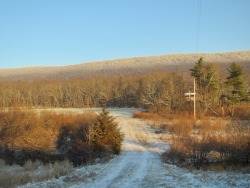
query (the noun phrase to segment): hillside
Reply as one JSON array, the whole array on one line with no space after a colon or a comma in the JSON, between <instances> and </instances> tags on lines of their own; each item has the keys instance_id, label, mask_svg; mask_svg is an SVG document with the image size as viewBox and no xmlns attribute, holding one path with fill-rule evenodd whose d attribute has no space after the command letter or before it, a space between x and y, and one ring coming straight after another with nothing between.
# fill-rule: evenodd
<instances>
[{"instance_id":1,"label":"hillside","mask_svg":"<svg viewBox=\"0 0 250 188\"><path fill-rule=\"evenodd\" d=\"M169 72L188 72L188 69L192 67L197 60L202 56L206 62L211 62L218 63L222 66L228 67L229 64L233 62L239 63L243 65L245 69L246 74L249 75L250 71L250 50L246 51L242 51L219 53L203 53L181 54L173 54L156 56L144 57L138 57L130 58L118 59L96 62L78 64L74 65L51 67L28 67L22 68L0 69L0 80L22 80L45 79L61 79L80 78L84 78L96 76L128 75L143 74L143 73L161 70Z\"/></svg>"}]
</instances>

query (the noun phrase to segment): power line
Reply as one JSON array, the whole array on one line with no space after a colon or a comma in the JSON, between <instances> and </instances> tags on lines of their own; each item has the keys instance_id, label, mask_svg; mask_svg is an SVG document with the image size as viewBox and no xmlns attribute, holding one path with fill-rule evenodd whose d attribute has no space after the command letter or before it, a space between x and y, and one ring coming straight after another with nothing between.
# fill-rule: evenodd
<instances>
[{"instance_id":1,"label":"power line","mask_svg":"<svg viewBox=\"0 0 250 188\"><path fill-rule=\"evenodd\" d=\"M197 26L196 41L196 51L199 51L199 42L200 30L200 26L201 12L202 4L202 0L198 0L198 6L197 21Z\"/></svg>"}]
</instances>

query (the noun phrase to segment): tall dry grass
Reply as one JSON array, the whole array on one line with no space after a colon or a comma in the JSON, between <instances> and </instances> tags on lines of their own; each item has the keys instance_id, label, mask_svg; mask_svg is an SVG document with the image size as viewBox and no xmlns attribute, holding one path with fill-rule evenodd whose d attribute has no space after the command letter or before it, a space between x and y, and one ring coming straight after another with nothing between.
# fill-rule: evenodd
<instances>
[{"instance_id":1,"label":"tall dry grass","mask_svg":"<svg viewBox=\"0 0 250 188\"><path fill-rule=\"evenodd\" d=\"M235 107L234 117L242 120L250 120L250 103L246 103L244 104L240 104L236 106Z\"/></svg>"},{"instance_id":2,"label":"tall dry grass","mask_svg":"<svg viewBox=\"0 0 250 188\"><path fill-rule=\"evenodd\" d=\"M134 118L138 118L148 120L152 120L154 121L161 120L164 118L158 114L154 113L144 112L134 112L133 115Z\"/></svg>"},{"instance_id":3,"label":"tall dry grass","mask_svg":"<svg viewBox=\"0 0 250 188\"><path fill-rule=\"evenodd\" d=\"M68 174L73 171L73 166L70 162L66 160L66 161L52 163L46 164L42 164L42 162L38 161L33 162L31 161L26 162L26 164L22 167L18 166L14 166L13 169L12 168L12 166L6 166L6 168L2 168L0 171L0 187L8 188L11 187L15 187L27 184L28 183L43 181L64 176Z\"/></svg>"},{"instance_id":4,"label":"tall dry grass","mask_svg":"<svg viewBox=\"0 0 250 188\"><path fill-rule=\"evenodd\" d=\"M183 118L179 120L175 120L174 123L170 123L165 125L165 129L172 134L172 147L170 152L166 154L166 160L185 161L185 160L202 161L227 160L244 161L248 161L250 158L250 134L249 129L245 125L241 125L241 121L234 121L226 119L220 118L215 118L213 119L209 118L200 120L195 122L191 120Z\"/></svg>"},{"instance_id":5,"label":"tall dry grass","mask_svg":"<svg viewBox=\"0 0 250 188\"><path fill-rule=\"evenodd\" d=\"M35 159L46 160L46 162L57 159L53 155L57 150L58 139L61 135L62 128L67 127L71 130L81 127L87 126L95 120L96 116L94 113L78 114L77 115L71 114L42 113L39 114L35 112L30 111L26 111L19 109L13 109L15 110L4 111L0 111L0 157L5 159L9 164L14 163L24 164L28 160L37 160Z\"/></svg>"},{"instance_id":6,"label":"tall dry grass","mask_svg":"<svg viewBox=\"0 0 250 188\"><path fill-rule=\"evenodd\" d=\"M23 164L23 169L26 171L32 171L37 170L41 165L42 167L42 162L38 160L37 160L34 162L31 161L31 160L27 160L29 161L25 162L24 166Z\"/></svg>"},{"instance_id":7,"label":"tall dry grass","mask_svg":"<svg viewBox=\"0 0 250 188\"><path fill-rule=\"evenodd\" d=\"M0 112L0 158L5 159L6 163L11 164L15 163L23 165L28 170L34 170L34 166L33 161L40 160L47 163L51 162L60 161L64 159L68 159L76 165L80 165L92 161L96 158L100 158L113 155L111 154L119 154L121 148L121 144L123 139L123 135L113 117L108 115L108 112L104 112L97 116L94 112L92 112L81 114L70 114L44 113L38 113L30 111L18 109Z\"/></svg>"}]
</instances>

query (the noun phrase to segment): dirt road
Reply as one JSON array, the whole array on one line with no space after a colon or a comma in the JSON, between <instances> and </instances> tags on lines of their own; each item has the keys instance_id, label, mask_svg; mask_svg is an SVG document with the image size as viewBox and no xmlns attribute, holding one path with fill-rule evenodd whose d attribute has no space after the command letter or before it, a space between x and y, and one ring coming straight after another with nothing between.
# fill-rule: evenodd
<instances>
[{"instance_id":1,"label":"dirt road","mask_svg":"<svg viewBox=\"0 0 250 188\"><path fill-rule=\"evenodd\" d=\"M105 187L109 188L114 187L136 187L147 186L151 181L154 185L155 179L155 173L162 171L162 166L160 160L160 154L166 150L169 146L162 143L162 142L153 131L146 127L144 122L135 119L119 117L117 119L122 129L126 136L123 145L123 150L122 154L114 159L110 162L95 170L95 174L98 174L93 181L91 178L90 182L82 183L81 186L92 187Z\"/></svg>"},{"instance_id":2,"label":"dirt road","mask_svg":"<svg viewBox=\"0 0 250 188\"><path fill-rule=\"evenodd\" d=\"M217 172L189 171L185 169L179 168L173 165L165 164L160 159L162 152L166 151L169 147L169 145L160 139L160 134L155 134L155 131L148 126L145 122L138 119L131 118L131 113L133 109L118 109L111 111L125 135L125 139L123 143L123 151L119 156L115 156L112 160L106 163L98 163L94 165L77 168L69 175L58 179L40 183L35 183L24 186L27 187L70 187L74 188L87 187L117 188L150 187L250 187L250 174L233 173L225 172L221 173Z\"/></svg>"}]
</instances>

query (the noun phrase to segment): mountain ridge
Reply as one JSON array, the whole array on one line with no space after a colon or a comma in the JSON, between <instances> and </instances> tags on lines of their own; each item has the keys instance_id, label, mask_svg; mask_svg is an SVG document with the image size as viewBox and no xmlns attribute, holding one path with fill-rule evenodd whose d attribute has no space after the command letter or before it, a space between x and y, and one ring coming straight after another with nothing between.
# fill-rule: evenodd
<instances>
[{"instance_id":1,"label":"mountain ridge","mask_svg":"<svg viewBox=\"0 0 250 188\"><path fill-rule=\"evenodd\" d=\"M23 80L46 79L62 79L81 78L85 78L99 76L106 76L129 75L143 74L149 72L157 71L178 72L186 72L197 62L200 57L203 57L205 62L217 63L223 66L227 66L233 62L242 64L247 74L250 73L250 49L245 51L224 52L216 53L197 53L175 54L170 54L155 56L142 56L138 57L124 58L100 61L92 62L88 62L79 64L60 66L39 66L16 68L0 68L0 80Z\"/></svg>"}]
</instances>

